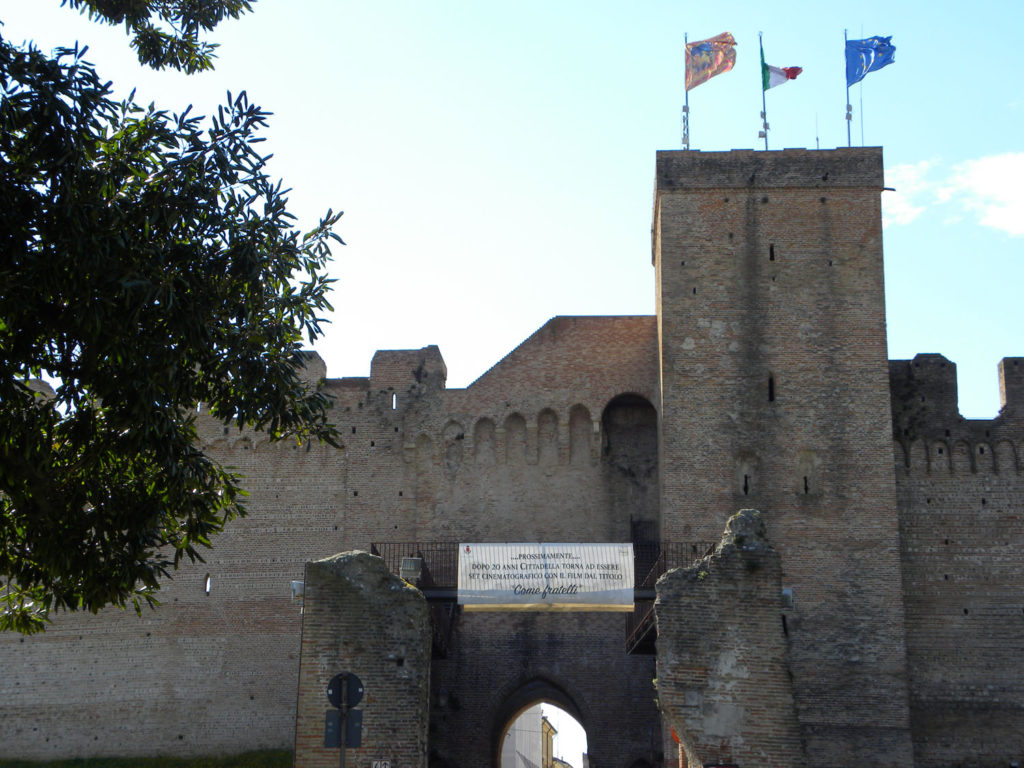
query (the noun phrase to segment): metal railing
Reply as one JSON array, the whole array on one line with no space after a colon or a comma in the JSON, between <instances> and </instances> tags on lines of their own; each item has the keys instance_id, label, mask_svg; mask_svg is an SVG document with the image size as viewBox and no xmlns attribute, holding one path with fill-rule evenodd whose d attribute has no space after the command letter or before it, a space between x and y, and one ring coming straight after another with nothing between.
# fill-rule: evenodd
<instances>
[{"instance_id":1,"label":"metal railing","mask_svg":"<svg viewBox=\"0 0 1024 768\"><path fill-rule=\"evenodd\" d=\"M626 649L628 653L653 653L656 632L652 593L658 579L670 569L687 566L713 552L716 542L699 541L695 542L634 542L634 589L637 596L633 612L625 615ZM422 566L417 585L424 590L455 590L458 578L458 542L381 542L371 544L371 553L381 557L392 573L399 574L403 558L421 558ZM451 612L434 616L435 650L445 654L450 637L452 616Z\"/></svg>"},{"instance_id":2,"label":"metal railing","mask_svg":"<svg viewBox=\"0 0 1024 768\"><path fill-rule=\"evenodd\" d=\"M422 558L422 571L417 583L421 588L455 588L457 584L458 542L385 542L371 544L371 554L380 556L391 571L395 574L399 574L403 558L413 557Z\"/></svg>"},{"instance_id":3,"label":"metal railing","mask_svg":"<svg viewBox=\"0 0 1024 768\"><path fill-rule=\"evenodd\" d=\"M392 573L399 574L403 558L415 557L422 559L422 572L417 584L423 588L453 589L457 586L458 542L382 542L371 544L371 553L380 556ZM653 589L658 578L672 568L688 565L708 553L715 545L711 542L702 541L698 542L634 542L634 589Z\"/></svg>"},{"instance_id":4,"label":"metal railing","mask_svg":"<svg viewBox=\"0 0 1024 768\"><path fill-rule=\"evenodd\" d=\"M649 566L642 570L640 557L636 557L637 565L635 590L649 591L654 589L658 579L668 571L674 568L687 566L713 552L716 543L705 541L696 542L664 542L657 546L657 552ZM626 653L653 653L656 636L656 626L653 599L635 599L633 612L626 615L625 626Z\"/></svg>"}]
</instances>

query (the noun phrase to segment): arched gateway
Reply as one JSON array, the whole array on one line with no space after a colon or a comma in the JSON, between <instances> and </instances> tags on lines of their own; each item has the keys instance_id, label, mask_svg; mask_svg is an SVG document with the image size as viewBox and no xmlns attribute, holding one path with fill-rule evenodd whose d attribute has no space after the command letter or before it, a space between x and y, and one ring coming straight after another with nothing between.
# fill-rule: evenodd
<instances>
[{"instance_id":1,"label":"arched gateway","mask_svg":"<svg viewBox=\"0 0 1024 768\"><path fill-rule=\"evenodd\" d=\"M451 588L440 586L413 587L390 572L384 559L364 553L349 553L307 565L297 733L297 766L333 765L338 750L323 748L323 719L328 707L321 680L343 671L356 673L366 686L363 727L376 752L369 757L403 765L458 766L479 765L499 768L501 740L511 721L528 706L544 701L557 705L578 720L587 732L591 765L625 768L639 759L656 765L662 762L660 722L653 689L654 655L644 652L629 653L625 631L634 614L621 611L464 610L452 602ZM438 555L422 557L420 583L429 565L438 565ZM401 560L401 552L383 551L388 558ZM639 610L651 611L649 600Z\"/></svg>"}]
</instances>

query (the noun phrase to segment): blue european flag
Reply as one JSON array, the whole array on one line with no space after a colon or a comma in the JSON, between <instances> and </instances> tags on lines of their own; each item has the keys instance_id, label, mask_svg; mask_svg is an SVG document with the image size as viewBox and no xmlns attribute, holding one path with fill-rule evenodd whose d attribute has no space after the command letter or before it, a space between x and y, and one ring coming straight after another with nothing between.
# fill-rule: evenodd
<instances>
[{"instance_id":1,"label":"blue european flag","mask_svg":"<svg viewBox=\"0 0 1024 768\"><path fill-rule=\"evenodd\" d=\"M867 73L883 68L894 61L895 48L891 43L891 37L880 37L876 36L860 40L847 40L845 50L847 87L863 79Z\"/></svg>"}]
</instances>

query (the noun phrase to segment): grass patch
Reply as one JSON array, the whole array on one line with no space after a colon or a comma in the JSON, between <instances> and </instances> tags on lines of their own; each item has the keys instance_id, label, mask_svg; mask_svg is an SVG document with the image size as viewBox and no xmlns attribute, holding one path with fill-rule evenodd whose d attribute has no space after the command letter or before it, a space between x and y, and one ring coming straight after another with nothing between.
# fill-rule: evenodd
<instances>
[{"instance_id":1,"label":"grass patch","mask_svg":"<svg viewBox=\"0 0 1024 768\"><path fill-rule=\"evenodd\" d=\"M222 757L179 758L173 757L131 758L81 758L42 762L0 759L0 768L291 768L293 764L293 753L289 750L269 750Z\"/></svg>"}]
</instances>

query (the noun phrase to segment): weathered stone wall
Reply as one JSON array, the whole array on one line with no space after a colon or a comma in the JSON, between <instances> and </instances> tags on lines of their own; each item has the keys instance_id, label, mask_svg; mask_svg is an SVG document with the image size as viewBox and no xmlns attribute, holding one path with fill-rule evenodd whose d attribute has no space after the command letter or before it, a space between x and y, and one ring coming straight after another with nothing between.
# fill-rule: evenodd
<instances>
[{"instance_id":1,"label":"weathered stone wall","mask_svg":"<svg viewBox=\"0 0 1024 768\"><path fill-rule=\"evenodd\" d=\"M1006 405L996 421L964 422L955 411L955 380L939 358L898 363L886 374L880 223L881 157L876 148L819 152L662 153L659 157L654 240L658 317L555 317L466 389L447 390L445 363L438 348L378 352L366 377L326 380L345 448L269 443L198 416L204 449L244 475L250 513L218 537L205 563L185 566L165 588L157 611L60 617L42 637L0 636L0 757L47 759L92 755L205 754L294 745L301 616L288 584L303 578L305 563L379 542L708 540L718 537L730 509L762 508L780 561L782 586L793 590L796 608L787 614L794 698L810 765L1000 765L1023 749L1024 667L1014 653L1024 645L1021 552L1024 359L1004 360L1001 376ZM621 616L589 615L456 615L448 656L433 665L431 746L437 765L490 764L489 750L515 708L547 697L582 715L596 768L625 768L634 760L658 762L663 739L650 685L653 658L623 656ZM316 382L326 374L322 361L310 354L306 376Z\"/></svg>"},{"instance_id":2,"label":"weathered stone wall","mask_svg":"<svg viewBox=\"0 0 1024 768\"><path fill-rule=\"evenodd\" d=\"M431 635L427 603L419 591L391 573L381 559L363 552L349 552L308 564L305 571L305 598L295 731L295 768L332 768L339 764L339 749L324 747L325 712L331 708L325 693L332 678L343 671L357 675L364 687L363 700L356 706L362 713L362 746L346 751L346 762L359 767L373 760L390 760L394 768L426 768Z\"/></svg>"},{"instance_id":3,"label":"weathered stone wall","mask_svg":"<svg viewBox=\"0 0 1024 768\"><path fill-rule=\"evenodd\" d=\"M1020 663L1024 642L1024 569L1020 568L1024 541L1024 417L1024 359L1008 358L999 365L1004 407L994 420L965 420L957 412L956 365L939 355L919 355L912 360L890 362L897 485L901 515L901 548L907 616L907 644L916 766L923 768L952 766L1007 766L1024 757L1024 664Z\"/></svg>"},{"instance_id":4,"label":"weathered stone wall","mask_svg":"<svg viewBox=\"0 0 1024 768\"><path fill-rule=\"evenodd\" d=\"M689 768L712 764L756 765L766 768L798 768L807 764L802 747L789 670L781 594L781 565L778 553L769 545L760 512L745 509L729 520L722 540L713 554L687 568L671 570L658 581L656 607L658 627L657 683L659 706L679 738Z\"/></svg>"},{"instance_id":5,"label":"weathered stone wall","mask_svg":"<svg viewBox=\"0 0 1024 768\"><path fill-rule=\"evenodd\" d=\"M880 148L823 151L658 153L654 240L661 363L661 507L665 539L714 539L728 511L751 505L762 510L782 561L784 586L792 589L799 607L790 624L790 657L800 721L809 761L818 766L907 765L911 759L898 522L894 474L889 459L890 410L886 352L880 199L883 184Z\"/></svg>"}]
</instances>

